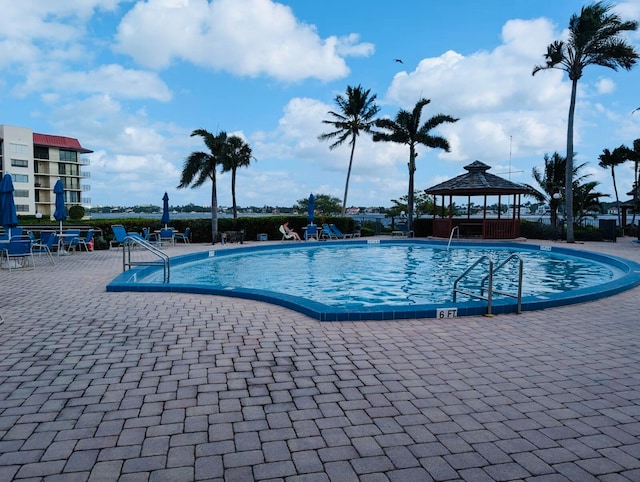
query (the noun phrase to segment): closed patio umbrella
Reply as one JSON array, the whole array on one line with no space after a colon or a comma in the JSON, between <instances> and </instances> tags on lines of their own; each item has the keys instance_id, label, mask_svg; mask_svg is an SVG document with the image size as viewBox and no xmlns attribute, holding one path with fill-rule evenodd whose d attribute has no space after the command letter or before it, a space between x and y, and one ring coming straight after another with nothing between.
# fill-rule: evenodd
<instances>
[{"instance_id":1,"label":"closed patio umbrella","mask_svg":"<svg viewBox=\"0 0 640 482\"><path fill-rule=\"evenodd\" d=\"M315 203L315 198L312 192L309 197L308 208L308 216L309 222L311 225L314 221Z\"/></svg>"},{"instance_id":2,"label":"closed patio umbrella","mask_svg":"<svg viewBox=\"0 0 640 482\"><path fill-rule=\"evenodd\" d=\"M60 222L60 234L62 237L62 225L63 221L67 219L67 212L65 207L64 196L64 190L63 185L61 179L58 179L54 187L55 199L55 205L54 218Z\"/></svg>"},{"instance_id":3,"label":"closed patio umbrella","mask_svg":"<svg viewBox=\"0 0 640 482\"><path fill-rule=\"evenodd\" d=\"M16 227L18 224L17 212L13 196L14 189L12 179L10 174L6 173L0 181L0 225L1 225L8 229L9 239L11 236L11 228Z\"/></svg>"},{"instance_id":4,"label":"closed patio umbrella","mask_svg":"<svg viewBox=\"0 0 640 482\"><path fill-rule=\"evenodd\" d=\"M162 197L163 203L163 212L162 216L161 221L164 225L166 229L170 221L169 204L169 198L167 192L165 192L163 198Z\"/></svg>"}]
</instances>

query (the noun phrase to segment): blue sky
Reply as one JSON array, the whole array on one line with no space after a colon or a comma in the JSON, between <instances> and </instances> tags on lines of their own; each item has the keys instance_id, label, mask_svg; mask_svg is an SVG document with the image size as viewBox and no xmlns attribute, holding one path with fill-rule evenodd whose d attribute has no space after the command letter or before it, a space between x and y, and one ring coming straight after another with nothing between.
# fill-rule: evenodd
<instances>
[{"instance_id":1,"label":"blue sky","mask_svg":"<svg viewBox=\"0 0 640 482\"><path fill-rule=\"evenodd\" d=\"M176 190L184 160L193 151L206 149L200 137L189 137L195 128L239 134L249 143L257 160L237 174L238 205L291 205L312 193L343 196L349 152L347 144L333 151L316 137L330 128L321 122L348 85L361 85L377 95L381 116L394 116L400 108L411 109L422 96L432 100L422 113L425 119L441 112L461 119L434 132L450 140L451 152L420 149L415 181L420 190L464 172L464 166L478 159L492 166L491 172L518 182L533 183L531 168L542 166L545 153L566 152L566 124L570 84L561 71L543 71L532 77L532 66L542 63L547 44L563 36L570 17L586 3L572 0L454 0L442 3L430 0L398 0L392 3L375 0L272 1L268 0L49 0L45 2L0 0L4 23L0 33L0 123L34 128L34 132L75 137L94 153L89 155L92 205L160 204L166 190L172 205L210 204L211 186ZM588 162L585 172L601 182L600 191L614 195L609 172L597 166L599 153L640 138L640 113L630 114L640 103L640 65L629 72L590 66L581 80L575 119L577 163ZM407 146L375 143L365 136L358 139L347 204L355 206L386 206L407 192ZM625 19L640 20L640 0L617 1L614 9ZM230 176L218 176L218 204L231 205ZM632 164L619 169L619 192L631 190ZM640 52L640 32L627 38Z\"/></svg>"}]
</instances>

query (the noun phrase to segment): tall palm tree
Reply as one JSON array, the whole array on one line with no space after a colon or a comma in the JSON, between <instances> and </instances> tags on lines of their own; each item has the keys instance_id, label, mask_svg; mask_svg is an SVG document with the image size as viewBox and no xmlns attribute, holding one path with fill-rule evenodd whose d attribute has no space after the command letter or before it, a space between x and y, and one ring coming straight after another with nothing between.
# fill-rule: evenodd
<instances>
[{"instance_id":1,"label":"tall palm tree","mask_svg":"<svg viewBox=\"0 0 640 482\"><path fill-rule=\"evenodd\" d=\"M226 155L227 147L227 135L225 131L215 135L203 129L197 129L192 132L191 137L198 136L202 137L209 152L196 151L190 154L184 162L179 189L189 187L196 188L204 184L206 181L211 180L212 184L211 205L211 217L212 241L215 245L218 235L218 212L217 197L216 174L218 167L222 165Z\"/></svg>"},{"instance_id":2,"label":"tall palm tree","mask_svg":"<svg viewBox=\"0 0 640 482\"><path fill-rule=\"evenodd\" d=\"M571 96L568 114L565 195L567 222L567 242L571 243L575 242L573 224L573 211L572 178L574 153L573 144L574 122L577 86L585 67L589 65L597 65L617 70L619 67L629 71L635 64L639 54L622 36L623 32L636 30L639 24L635 21L624 21L617 15L610 12L612 7L602 2L596 2L581 9L580 15L573 14L569 22L569 37L567 42L555 41L547 47L544 65L534 66L533 75L542 70L557 69L565 71L572 83Z\"/></svg>"},{"instance_id":3,"label":"tall palm tree","mask_svg":"<svg viewBox=\"0 0 640 482\"><path fill-rule=\"evenodd\" d=\"M321 135L317 138L322 141L336 139L329 147L331 151L348 140L351 147L349 163L346 180L342 209L342 216L346 213L348 190L357 137L363 132L370 133L374 123L374 119L380 108L375 104L376 94L371 94L369 89L365 90L359 85L355 87L348 86L345 95L336 95L335 102L339 108L339 112L331 111L327 112L332 116L333 120L325 120L321 122L333 126L336 130Z\"/></svg>"},{"instance_id":4,"label":"tall palm tree","mask_svg":"<svg viewBox=\"0 0 640 482\"><path fill-rule=\"evenodd\" d=\"M633 191L632 189L634 207L633 211L632 224L635 224L636 214L640 207L639 199L640 181L640 138L633 141L633 148L629 148L625 146L620 147L624 154L625 160L631 160L634 164L634 174Z\"/></svg>"},{"instance_id":5,"label":"tall palm tree","mask_svg":"<svg viewBox=\"0 0 640 482\"><path fill-rule=\"evenodd\" d=\"M252 156L252 151L249 145L240 137L233 135L228 137L226 154L223 160L223 172L231 172L231 183L233 218L237 219L236 188L236 173L238 168L250 166Z\"/></svg>"},{"instance_id":6,"label":"tall palm tree","mask_svg":"<svg viewBox=\"0 0 640 482\"><path fill-rule=\"evenodd\" d=\"M374 132L373 141L395 142L408 145L410 150L408 167L409 173L409 183L407 200L408 230L413 230L414 195L414 174L416 170L416 165L415 161L417 157L416 146L421 144L427 147L443 149L448 153L450 149L449 142L444 137L432 135L428 132L444 123L453 123L459 120L449 115L437 114L420 125L422 109L432 101L423 97L416 104L412 111L400 110L394 120L388 119L379 119L374 123L377 128L386 130L388 132Z\"/></svg>"},{"instance_id":7,"label":"tall palm tree","mask_svg":"<svg viewBox=\"0 0 640 482\"><path fill-rule=\"evenodd\" d=\"M625 146L621 146L617 148L615 148L612 153L609 149L604 149L602 154L598 157L600 161L599 166L606 169L609 168L611 172L612 179L616 201L616 205L618 214L618 225L621 225L620 201L617 186L615 172L615 167L618 166L626 161Z\"/></svg>"}]
</instances>

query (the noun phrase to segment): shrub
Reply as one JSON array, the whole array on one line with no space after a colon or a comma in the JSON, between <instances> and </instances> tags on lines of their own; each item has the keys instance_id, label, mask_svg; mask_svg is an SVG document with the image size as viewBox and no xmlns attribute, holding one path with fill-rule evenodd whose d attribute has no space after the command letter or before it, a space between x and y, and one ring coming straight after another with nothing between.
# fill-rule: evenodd
<instances>
[{"instance_id":1,"label":"shrub","mask_svg":"<svg viewBox=\"0 0 640 482\"><path fill-rule=\"evenodd\" d=\"M74 205L69 208L69 218L72 220L81 220L85 215L85 209L83 206L79 205Z\"/></svg>"}]
</instances>

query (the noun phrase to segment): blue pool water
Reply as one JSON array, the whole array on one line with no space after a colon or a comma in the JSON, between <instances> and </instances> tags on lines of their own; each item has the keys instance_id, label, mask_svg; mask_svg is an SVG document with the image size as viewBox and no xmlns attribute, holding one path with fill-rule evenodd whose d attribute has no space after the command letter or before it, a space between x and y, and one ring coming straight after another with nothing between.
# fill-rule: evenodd
<instances>
[{"instance_id":1,"label":"blue pool water","mask_svg":"<svg viewBox=\"0 0 640 482\"><path fill-rule=\"evenodd\" d=\"M490 256L495 266L515 252L523 259L523 309L535 309L598 298L617 290L622 286L631 287L639 282L639 268L617 258L565 249L506 243L457 243L448 250L444 243L405 240L371 243L362 241L273 245L214 251L180 257L172 260L170 285L163 284L161 271L146 268L125 272L107 288L112 292L128 288L138 291L182 291L220 294L265 300L294 308L321 319L378 319L411 318L431 315L439 308L456 306L460 314L480 314L487 302L459 294L456 303L452 302L453 284L457 276L481 256ZM494 288L514 294L517 290L517 263L509 263L494 277ZM458 286L467 291L478 292L479 280L486 274L486 265L481 264ZM493 313L515 311L515 300L496 294Z\"/></svg>"}]
</instances>

